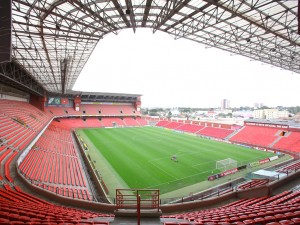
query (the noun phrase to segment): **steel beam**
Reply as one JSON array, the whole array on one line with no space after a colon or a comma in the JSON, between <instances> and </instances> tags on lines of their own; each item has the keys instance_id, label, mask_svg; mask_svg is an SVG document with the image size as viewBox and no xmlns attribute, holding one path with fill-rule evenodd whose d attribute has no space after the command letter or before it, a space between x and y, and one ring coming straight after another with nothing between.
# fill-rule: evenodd
<instances>
[{"instance_id":1,"label":"steel beam","mask_svg":"<svg viewBox=\"0 0 300 225\"><path fill-rule=\"evenodd\" d=\"M13 61L14 62L4 63L0 64L0 72L1 82L6 84L10 86L16 87L22 90L39 96L43 96L47 93L45 89L38 82L21 66L15 62Z\"/></svg>"}]
</instances>

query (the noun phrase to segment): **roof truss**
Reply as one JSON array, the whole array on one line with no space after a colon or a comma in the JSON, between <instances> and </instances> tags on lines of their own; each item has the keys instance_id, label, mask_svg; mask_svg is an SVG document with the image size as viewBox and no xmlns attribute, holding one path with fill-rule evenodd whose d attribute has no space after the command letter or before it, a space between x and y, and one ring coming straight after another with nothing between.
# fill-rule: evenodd
<instances>
[{"instance_id":1,"label":"roof truss","mask_svg":"<svg viewBox=\"0 0 300 225\"><path fill-rule=\"evenodd\" d=\"M154 32L158 30L169 33L175 38L185 38L199 43L209 47L215 47L232 53L241 55L291 71L300 73L300 43L298 31L298 1L290 0L282 1L272 0L154 0L17 0L12 0L12 59L28 71L38 84L42 85L49 92L65 93L71 90L90 55L98 42L109 33L117 34L121 29L130 28L135 32L138 27L147 27L152 28Z\"/></svg>"}]
</instances>

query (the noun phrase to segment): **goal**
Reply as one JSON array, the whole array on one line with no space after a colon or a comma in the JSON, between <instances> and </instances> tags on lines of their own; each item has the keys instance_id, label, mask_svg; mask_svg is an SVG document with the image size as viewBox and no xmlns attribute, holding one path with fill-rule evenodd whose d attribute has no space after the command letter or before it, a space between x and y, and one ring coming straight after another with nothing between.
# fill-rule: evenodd
<instances>
[{"instance_id":1,"label":"goal","mask_svg":"<svg viewBox=\"0 0 300 225\"><path fill-rule=\"evenodd\" d=\"M216 169L221 170L219 171L224 171L232 169L237 168L238 165L236 160L230 159L232 158L227 158L227 159L216 161Z\"/></svg>"}]
</instances>

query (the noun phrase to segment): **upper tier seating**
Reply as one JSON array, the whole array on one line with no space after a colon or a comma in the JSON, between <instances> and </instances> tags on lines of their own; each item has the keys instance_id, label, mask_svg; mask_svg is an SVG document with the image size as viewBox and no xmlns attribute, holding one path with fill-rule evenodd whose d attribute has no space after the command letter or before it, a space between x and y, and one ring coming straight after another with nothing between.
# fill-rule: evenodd
<instances>
[{"instance_id":1,"label":"upper tier seating","mask_svg":"<svg viewBox=\"0 0 300 225\"><path fill-rule=\"evenodd\" d=\"M67 207L64 207L55 205L23 192L21 190L18 186L12 187L5 185L6 190L1 188L0 189L0 224L30 224L34 225L43 224L49 224L47 225L58 224L104 224L109 225L109 221L115 216L111 214L96 213Z\"/></svg>"},{"instance_id":2,"label":"upper tier seating","mask_svg":"<svg viewBox=\"0 0 300 225\"><path fill-rule=\"evenodd\" d=\"M229 204L225 206L211 209L182 213L171 215L165 215L161 217L165 219L168 218L174 220L169 222L165 221L164 225L186 224L201 225L208 224L212 225L216 224L242 224L240 225L250 224L254 225L263 224L273 225L281 224L300 224L300 192L295 192L287 191L272 197L266 197L247 199L242 199ZM177 222L173 219L183 219L189 222Z\"/></svg>"},{"instance_id":3,"label":"upper tier seating","mask_svg":"<svg viewBox=\"0 0 300 225\"><path fill-rule=\"evenodd\" d=\"M227 137L229 135L234 132L234 130L228 129L219 128L211 127L205 127L205 128L201 130L198 132L196 133L198 134L206 136L218 138L223 139Z\"/></svg>"},{"instance_id":4,"label":"upper tier seating","mask_svg":"<svg viewBox=\"0 0 300 225\"><path fill-rule=\"evenodd\" d=\"M282 149L287 149L296 152L300 152L300 132L294 132L294 131L289 134L289 135L281 137L281 138L273 147L273 148Z\"/></svg>"},{"instance_id":5,"label":"upper tier seating","mask_svg":"<svg viewBox=\"0 0 300 225\"><path fill-rule=\"evenodd\" d=\"M50 106L46 107L46 112L47 112L55 116L61 116L84 115L91 116L89 115L98 116L118 116L135 115L139 116L141 112L135 111L134 105L130 104L81 104L80 109L79 111L75 111L74 108L70 107L66 107Z\"/></svg>"},{"instance_id":6,"label":"upper tier seating","mask_svg":"<svg viewBox=\"0 0 300 225\"><path fill-rule=\"evenodd\" d=\"M50 121L51 117L28 103L24 102L6 100L0 99L0 144L3 146L9 146L17 150L23 150L44 127Z\"/></svg>"},{"instance_id":7,"label":"upper tier seating","mask_svg":"<svg viewBox=\"0 0 300 225\"><path fill-rule=\"evenodd\" d=\"M247 144L260 146L267 147L279 137L275 135L277 134L279 130L275 128L262 127L254 126L245 126L244 129L243 129L232 137L231 136L230 141Z\"/></svg>"},{"instance_id":8,"label":"upper tier seating","mask_svg":"<svg viewBox=\"0 0 300 225\"><path fill-rule=\"evenodd\" d=\"M20 165L20 170L26 178L31 180L31 183L42 188L63 196L87 200L92 200L91 194L87 187L87 183L77 151L75 149L72 139L70 130L50 124L47 129L24 159Z\"/></svg>"}]
</instances>

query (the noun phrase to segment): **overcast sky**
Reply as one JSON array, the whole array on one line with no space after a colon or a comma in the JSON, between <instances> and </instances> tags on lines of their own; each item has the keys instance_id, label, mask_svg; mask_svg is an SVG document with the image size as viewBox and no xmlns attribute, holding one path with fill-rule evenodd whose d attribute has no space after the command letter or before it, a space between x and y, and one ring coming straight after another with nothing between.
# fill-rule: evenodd
<instances>
[{"instance_id":1,"label":"overcast sky","mask_svg":"<svg viewBox=\"0 0 300 225\"><path fill-rule=\"evenodd\" d=\"M219 107L222 99L229 99L232 107L251 106L255 103L262 103L268 106L293 106L300 105L299 98L300 75L265 64L213 48L208 48L195 42L183 39L175 40L168 34L160 32L153 34L151 29L137 29L135 35L132 29L122 30L118 35L110 34L100 41L86 64L73 89L81 91L138 94L142 94L142 107Z\"/></svg>"}]
</instances>

